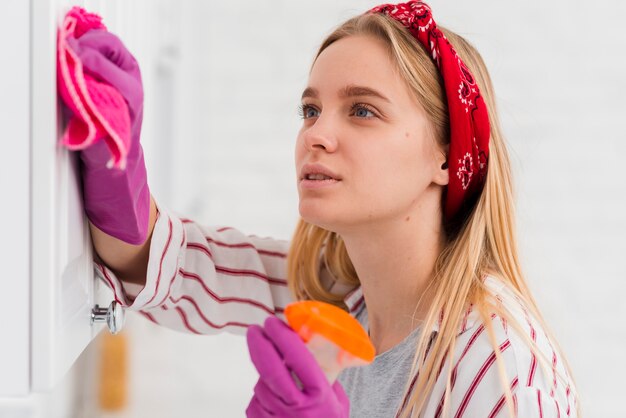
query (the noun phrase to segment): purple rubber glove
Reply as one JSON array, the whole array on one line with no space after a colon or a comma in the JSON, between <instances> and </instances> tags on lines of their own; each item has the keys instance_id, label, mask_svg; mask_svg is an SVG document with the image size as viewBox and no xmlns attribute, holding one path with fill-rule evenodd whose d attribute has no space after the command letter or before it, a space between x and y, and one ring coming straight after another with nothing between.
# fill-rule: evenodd
<instances>
[{"instance_id":1,"label":"purple rubber glove","mask_svg":"<svg viewBox=\"0 0 626 418\"><path fill-rule=\"evenodd\" d=\"M349 401L342 387L337 381L331 386L319 365L300 337L277 317L269 316L262 327L255 325L250 326L247 332L247 340L251 359L261 376L254 389L254 395L246 411L247 417L254 418L270 417L289 418L349 418ZM296 383L291 373L296 375L301 384Z\"/></svg>"},{"instance_id":2,"label":"purple rubber glove","mask_svg":"<svg viewBox=\"0 0 626 418\"><path fill-rule=\"evenodd\" d=\"M68 43L82 61L85 73L116 88L128 104L131 123L131 145L127 158L126 170L106 168L106 163L112 157L104 140L100 140L80 152L85 210L90 221L98 228L106 233L130 244L138 245L144 243L147 237L150 209L150 196L142 147L139 141L143 114L143 88L138 63L117 36L105 30L95 29L89 31L78 39L68 38Z\"/></svg>"}]
</instances>

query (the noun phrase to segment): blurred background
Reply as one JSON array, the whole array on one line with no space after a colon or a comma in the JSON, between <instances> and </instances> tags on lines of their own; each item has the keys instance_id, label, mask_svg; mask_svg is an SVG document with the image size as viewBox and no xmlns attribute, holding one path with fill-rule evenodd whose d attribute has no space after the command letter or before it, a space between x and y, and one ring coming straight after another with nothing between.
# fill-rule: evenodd
<instances>
[{"instance_id":1,"label":"blurred background","mask_svg":"<svg viewBox=\"0 0 626 418\"><path fill-rule=\"evenodd\" d=\"M528 2L431 0L436 21L464 36L481 51L494 83L501 120L513 160L518 203L518 230L524 268L539 304L568 357L578 384L585 417L623 417L621 376L626 375L625 345L626 241L626 135L623 128L626 115L626 35L623 30L626 3L615 0ZM249 234L289 239L298 218L293 149L300 121L296 111L312 59L320 42L338 23L379 3L359 0L273 1L132 0L79 2L89 10L101 13L110 30L118 34L141 63L145 92L145 110L142 140L152 193L162 205L204 224L232 225ZM206 337L187 335L160 327L131 312L123 332L126 363L123 404L116 410L104 410L99 396L106 343L103 336L93 341L56 391L41 401L46 405L43 417L243 417L257 377L248 357L244 338L228 335Z\"/></svg>"}]
</instances>

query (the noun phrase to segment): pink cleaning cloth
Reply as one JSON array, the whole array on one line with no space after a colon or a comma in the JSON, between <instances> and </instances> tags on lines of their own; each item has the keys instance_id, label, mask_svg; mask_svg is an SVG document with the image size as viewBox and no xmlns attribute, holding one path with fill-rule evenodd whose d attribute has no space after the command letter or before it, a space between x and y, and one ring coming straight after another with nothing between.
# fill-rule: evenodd
<instances>
[{"instance_id":1,"label":"pink cleaning cloth","mask_svg":"<svg viewBox=\"0 0 626 418\"><path fill-rule=\"evenodd\" d=\"M103 138L112 155L107 164L107 168L115 167L125 169L127 156L131 142L131 129L128 105L122 95L113 87L83 72L82 62L67 42L69 37L79 38L90 29L106 29L99 15L91 13L79 7L73 7L66 15L58 34L57 57L57 84L58 91L65 104L72 110L73 114L61 139L61 143L71 150L80 150L88 147Z\"/></svg>"}]
</instances>

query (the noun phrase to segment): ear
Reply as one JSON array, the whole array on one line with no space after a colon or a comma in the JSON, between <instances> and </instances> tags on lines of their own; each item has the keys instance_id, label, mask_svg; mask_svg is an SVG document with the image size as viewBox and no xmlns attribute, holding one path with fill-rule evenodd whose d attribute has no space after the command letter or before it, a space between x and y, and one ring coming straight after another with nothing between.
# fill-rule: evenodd
<instances>
[{"instance_id":1,"label":"ear","mask_svg":"<svg viewBox=\"0 0 626 418\"><path fill-rule=\"evenodd\" d=\"M449 182L449 170L447 158L448 152L448 145L443 150L436 152L436 163L435 168L436 172L434 174L433 182L441 186L447 186Z\"/></svg>"}]
</instances>

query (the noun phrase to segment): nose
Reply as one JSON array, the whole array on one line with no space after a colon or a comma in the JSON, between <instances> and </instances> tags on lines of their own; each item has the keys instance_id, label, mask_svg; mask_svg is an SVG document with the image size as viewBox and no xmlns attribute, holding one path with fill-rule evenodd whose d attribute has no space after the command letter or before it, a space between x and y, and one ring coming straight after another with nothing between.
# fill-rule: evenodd
<instances>
[{"instance_id":1,"label":"nose","mask_svg":"<svg viewBox=\"0 0 626 418\"><path fill-rule=\"evenodd\" d=\"M305 129L302 134L305 148L309 151L325 151L331 153L336 151L338 144L335 132L328 120L323 121L321 116L313 125Z\"/></svg>"}]
</instances>

